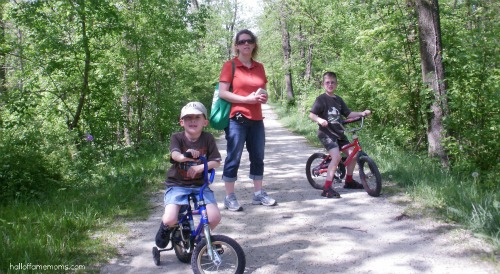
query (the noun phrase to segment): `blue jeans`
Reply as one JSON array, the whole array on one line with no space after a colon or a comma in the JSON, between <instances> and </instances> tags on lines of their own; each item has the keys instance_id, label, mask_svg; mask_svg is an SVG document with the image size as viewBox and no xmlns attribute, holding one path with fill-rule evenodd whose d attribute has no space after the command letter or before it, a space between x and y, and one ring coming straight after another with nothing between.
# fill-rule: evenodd
<instances>
[{"instance_id":1,"label":"blue jeans","mask_svg":"<svg viewBox=\"0 0 500 274\"><path fill-rule=\"evenodd\" d=\"M168 187L165 192L164 197L164 204L165 206L169 204L186 205L188 204L188 194L195 194L197 199L198 199L201 187L190 188L184 187L179 187L175 186L173 187ZM213 191L208 187L203 191L204 199L206 204L217 204Z\"/></svg>"},{"instance_id":2,"label":"blue jeans","mask_svg":"<svg viewBox=\"0 0 500 274\"><path fill-rule=\"evenodd\" d=\"M240 123L230 118L229 126L225 130L225 135L227 142L227 156L225 160L224 168L222 178L223 182L235 182L237 179L237 175L244 146L246 142L246 147L249 154L250 166L250 172L249 177L253 180L263 180L264 164L265 132L264 124L262 120L257 121L253 120L249 120L244 123Z\"/></svg>"}]
</instances>

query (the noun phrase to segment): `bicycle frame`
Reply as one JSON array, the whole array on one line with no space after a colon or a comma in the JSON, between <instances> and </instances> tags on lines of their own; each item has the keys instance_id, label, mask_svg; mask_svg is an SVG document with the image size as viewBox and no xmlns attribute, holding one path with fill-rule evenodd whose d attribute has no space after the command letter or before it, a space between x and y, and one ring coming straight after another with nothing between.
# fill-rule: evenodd
<instances>
[{"instance_id":1,"label":"bicycle frame","mask_svg":"<svg viewBox=\"0 0 500 274\"><path fill-rule=\"evenodd\" d=\"M353 141L350 143L344 146L339 151L347 155L347 158L344 160L340 160L342 164L347 167L351 162L357 154L358 152L362 151L362 149L357 136L356 132L362 129L364 121L364 117L359 117L351 119L345 120L343 124L350 123L357 121L361 118L361 123L359 128L355 128L348 131L346 132L353 132ZM328 168L328 167L318 170L321 172L327 172ZM325 158L324 162L331 160L331 156L329 154L327 158ZM349 148L354 148L352 152L348 153Z\"/></svg>"},{"instance_id":2,"label":"bicycle frame","mask_svg":"<svg viewBox=\"0 0 500 274\"><path fill-rule=\"evenodd\" d=\"M353 168L356 163L359 168L359 176L362 184L367 194L373 197L378 197L380 194L382 186L382 178L379 170L374 160L367 155L362 149L356 133L362 129L364 120L363 117L358 117L345 120L342 124L350 123L361 120L360 127L344 131L353 133L352 134L353 141L340 148L342 153L342 158L339 162L332 179L336 183L341 183L345 176L351 170L347 170L350 164ZM328 154L316 152L311 155L307 160L306 165L306 175L308 183L315 189L324 189L324 188L328 174L328 167L332 162L332 157ZM352 149L351 153L347 152ZM321 182L325 179L325 183Z\"/></svg>"},{"instance_id":3,"label":"bicycle frame","mask_svg":"<svg viewBox=\"0 0 500 274\"><path fill-rule=\"evenodd\" d=\"M204 183L200 190L198 197L197 205L193 211L191 204L194 195L189 197L189 202L187 206L187 210L178 221L178 225L182 227L183 222L187 220L189 223L191 232L190 236L192 241L199 242L201 239L201 237L204 233L207 243L208 253L212 261L218 265L221 263L220 257L218 256L217 252L213 252L212 244L211 243L210 230L207 212L206 208L206 204L204 200L203 193L207 186L214 180L215 170L210 170L210 178L208 175L208 167L206 158L202 156L200 158L204 165ZM194 227L194 220L193 215L201 215L200 221L196 229ZM184 237L182 233L180 234Z\"/></svg>"},{"instance_id":4,"label":"bicycle frame","mask_svg":"<svg viewBox=\"0 0 500 274\"><path fill-rule=\"evenodd\" d=\"M199 157L204 166L203 177L203 184L199 189L198 196L192 193L188 195L188 204L180 207L177 217L177 222L170 232L170 248L160 248L159 250L157 245L152 248L153 260L156 265L160 265L160 252L174 250L177 258L184 263L190 263L194 273L203 273L206 271L220 271L224 273L243 273L245 268L246 261L244 252L240 245L233 239L227 236L223 235L212 234L210 227L207 206L204 199L204 191L213 180L215 174L215 170L208 170L207 158ZM199 224L195 227L193 215L200 215ZM185 157L192 158L192 155L185 153Z\"/></svg>"}]
</instances>

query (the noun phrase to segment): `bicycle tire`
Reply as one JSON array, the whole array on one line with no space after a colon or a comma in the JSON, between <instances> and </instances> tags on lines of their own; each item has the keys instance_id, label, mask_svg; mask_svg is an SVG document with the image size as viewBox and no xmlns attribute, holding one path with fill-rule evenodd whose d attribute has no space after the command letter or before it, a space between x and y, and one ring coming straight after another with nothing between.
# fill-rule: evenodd
<instances>
[{"instance_id":1,"label":"bicycle tire","mask_svg":"<svg viewBox=\"0 0 500 274\"><path fill-rule=\"evenodd\" d=\"M344 164L345 160L346 162L347 157L342 157L342 159L340 163L339 163L335 173L334 178L336 180L340 180L340 182L345 178L346 172L346 168Z\"/></svg>"},{"instance_id":2,"label":"bicycle tire","mask_svg":"<svg viewBox=\"0 0 500 274\"><path fill-rule=\"evenodd\" d=\"M306 163L306 176L310 184L313 188L322 190L324 188L327 172L319 172L319 170L316 170L323 161L328 155L321 153L313 153L308 159ZM335 173L334 178L334 183L341 183L343 178L345 177L346 171L344 164L340 162ZM346 160L344 157L342 161Z\"/></svg>"},{"instance_id":3,"label":"bicycle tire","mask_svg":"<svg viewBox=\"0 0 500 274\"><path fill-rule=\"evenodd\" d=\"M326 172L319 173L316 169L318 168L320 164L328 155L327 155L323 153L313 153L308 159L306 163L306 176L310 185L314 188L316 189L320 189L322 190L324 186L326 177Z\"/></svg>"},{"instance_id":4,"label":"bicycle tire","mask_svg":"<svg viewBox=\"0 0 500 274\"><path fill-rule=\"evenodd\" d=\"M360 156L358 162L360 179L366 192L373 197L377 197L381 194L382 182L381 175L375 161L365 154L365 155Z\"/></svg>"},{"instance_id":5,"label":"bicycle tire","mask_svg":"<svg viewBox=\"0 0 500 274\"><path fill-rule=\"evenodd\" d=\"M182 242L182 238L180 234L181 230L180 229L176 229L172 234L173 235L172 239L172 243L175 254L179 261L183 262L184 263L190 263L194 247L193 243L190 239L190 231L185 231L184 234L184 238L188 240Z\"/></svg>"},{"instance_id":6,"label":"bicycle tire","mask_svg":"<svg viewBox=\"0 0 500 274\"><path fill-rule=\"evenodd\" d=\"M152 250L153 258L153 262L154 260L155 265L159 266L160 264L160 253L157 247L153 247Z\"/></svg>"},{"instance_id":7,"label":"bicycle tire","mask_svg":"<svg viewBox=\"0 0 500 274\"><path fill-rule=\"evenodd\" d=\"M194 250L191 260L191 265L192 269L195 274L208 273L224 273L239 274L244 272L246 263L246 260L244 252L240 245L233 239L224 235L212 235L211 237L212 245L217 251L221 259L221 264L218 266L211 261L207 253L208 249L206 239L204 239L197 244Z\"/></svg>"}]
</instances>

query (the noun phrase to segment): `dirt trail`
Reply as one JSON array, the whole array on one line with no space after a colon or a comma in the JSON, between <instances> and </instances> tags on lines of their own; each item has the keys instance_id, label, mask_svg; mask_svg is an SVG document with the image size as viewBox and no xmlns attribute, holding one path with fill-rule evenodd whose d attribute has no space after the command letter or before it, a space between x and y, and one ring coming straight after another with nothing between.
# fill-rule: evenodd
<instances>
[{"instance_id":1,"label":"dirt trail","mask_svg":"<svg viewBox=\"0 0 500 274\"><path fill-rule=\"evenodd\" d=\"M481 258L491 256L491 248L468 233L450 225L415 217L399 218L407 205L401 196L387 196L383 194L377 198L370 197L362 190L345 190L339 185L334 185L342 195L342 199L326 199L320 196L320 191L312 188L307 182L304 171L307 158L310 154L323 150L309 146L303 137L292 134L279 123L267 104L264 109L266 132L265 187L267 192L280 203L274 207L255 206L251 204L253 185L248 178L248 154L244 153L236 189L239 201L244 208L244 212L230 212L223 209L224 190L220 178L223 168L218 168L215 182L211 187L215 192L224 219L213 234L226 234L238 241L245 251L247 262L245 273L331 273L335 272L352 273L500 273L497 262L488 262ZM102 267L101 273L192 273L189 265L178 261L173 251L162 252L160 266L154 265L151 252L162 212L162 192L154 195L150 218L144 221L127 223L130 232L122 242L121 256ZM225 159L226 147L224 136L219 136L218 143L221 154Z\"/></svg>"}]
</instances>

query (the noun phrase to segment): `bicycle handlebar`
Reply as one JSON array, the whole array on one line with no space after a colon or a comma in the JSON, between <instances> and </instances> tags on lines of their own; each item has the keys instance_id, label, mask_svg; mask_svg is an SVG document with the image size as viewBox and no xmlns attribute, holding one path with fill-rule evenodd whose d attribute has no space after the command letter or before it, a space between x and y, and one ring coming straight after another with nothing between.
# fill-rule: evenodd
<instances>
[{"instance_id":1,"label":"bicycle handlebar","mask_svg":"<svg viewBox=\"0 0 500 274\"><path fill-rule=\"evenodd\" d=\"M364 120L365 116L361 116L353 118L352 118L341 121L342 125L359 121L360 119L361 121L361 123L359 128L356 128L345 131L348 132L355 132L361 130L363 128Z\"/></svg>"},{"instance_id":2,"label":"bicycle handlebar","mask_svg":"<svg viewBox=\"0 0 500 274\"><path fill-rule=\"evenodd\" d=\"M204 170L203 174L204 180L204 184L201 191L202 193L204 189L209 183L213 182L213 181L215 174L215 170L213 169L208 170L208 162L206 158L202 156L200 156L199 159L203 164L204 166ZM184 156L189 158L193 158L193 156L191 152L184 152L183 154ZM209 171L210 173L210 178L208 175Z\"/></svg>"},{"instance_id":3,"label":"bicycle handlebar","mask_svg":"<svg viewBox=\"0 0 500 274\"><path fill-rule=\"evenodd\" d=\"M360 116L358 117L347 119L342 121L342 124L346 124L356 122L360 120L363 120L364 118L364 116Z\"/></svg>"}]
</instances>

